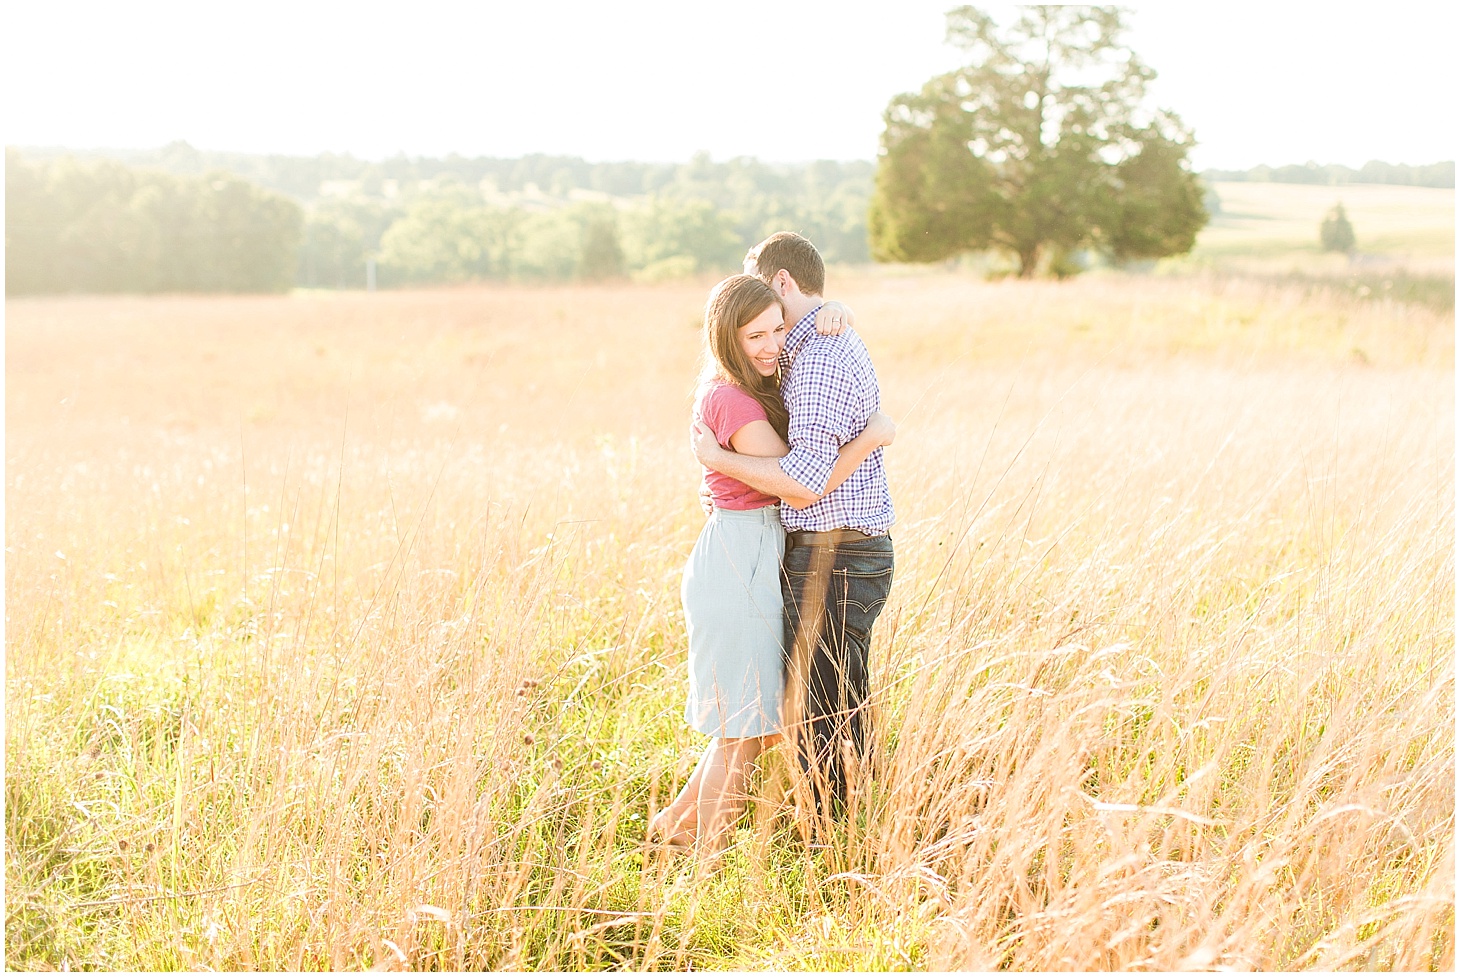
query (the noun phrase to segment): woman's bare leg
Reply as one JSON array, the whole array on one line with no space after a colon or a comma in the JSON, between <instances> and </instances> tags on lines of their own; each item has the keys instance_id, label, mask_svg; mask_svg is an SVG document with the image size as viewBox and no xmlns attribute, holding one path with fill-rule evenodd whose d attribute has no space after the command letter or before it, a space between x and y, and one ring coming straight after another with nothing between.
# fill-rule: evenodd
<instances>
[{"instance_id":1,"label":"woman's bare leg","mask_svg":"<svg viewBox=\"0 0 1460 977\"><path fill-rule=\"evenodd\" d=\"M748 801L747 785L752 765L764 748L764 738L749 737L730 739L715 738L705 755L709 762L705 765L699 786L697 810L697 848L702 856L711 857L718 855L728 842L730 830Z\"/></svg>"},{"instance_id":2,"label":"woman's bare leg","mask_svg":"<svg viewBox=\"0 0 1460 977\"><path fill-rule=\"evenodd\" d=\"M753 763L766 748L779 740L779 736L725 739L717 737L712 739L683 788L670 804L655 816L649 827L649 837L674 845L697 844L702 854L715 855L724 847L729 828L738 818L748 800L747 785Z\"/></svg>"},{"instance_id":3,"label":"woman's bare leg","mask_svg":"<svg viewBox=\"0 0 1460 977\"><path fill-rule=\"evenodd\" d=\"M712 761L717 740L712 739L693 770L685 785L669 805L658 813L650 823L648 831L650 839L673 845L694 845L697 823L697 805L704 773Z\"/></svg>"}]
</instances>

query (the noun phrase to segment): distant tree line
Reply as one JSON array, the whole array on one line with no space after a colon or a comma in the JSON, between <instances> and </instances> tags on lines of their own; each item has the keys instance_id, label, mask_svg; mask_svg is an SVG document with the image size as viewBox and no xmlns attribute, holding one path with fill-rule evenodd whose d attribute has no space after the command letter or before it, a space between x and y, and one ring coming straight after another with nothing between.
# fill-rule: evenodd
<instances>
[{"instance_id":1,"label":"distant tree line","mask_svg":"<svg viewBox=\"0 0 1460 977\"><path fill-rule=\"evenodd\" d=\"M441 158L399 156L370 162L343 153L304 157L199 150L182 141L154 149L80 151L58 148L32 147L23 150L25 158L41 160L71 156L81 159L105 159L186 176L222 169L307 203L336 191L342 183L356 184L363 196L379 196L388 185L407 186L445 180L476 186L487 180L499 191L509 193L536 188L548 196L564 196L579 189L628 198L693 188L703 190L705 182L734 177L735 188L714 188L722 206L750 191L777 197L809 190L816 196L847 179L860 179L870 187L872 163L823 161L807 164L772 164L745 157L715 164L703 153L689 163L589 162L580 158L535 154L512 158L448 156Z\"/></svg>"},{"instance_id":2,"label":"distant tree line","mask_svg":"<svg viewBox=\"0 0 1460 977\"><path fill-rule=\"evenodd\" d=\"M1392 164L1374 160L1366 163L1357 170L1340 164L1319 165L1315 162L1275 167L1260 165L1247 170L1226 170L1210 169L1203 171L1202 178L1209 182L1264 182L1323 185L1338 185L1362 183L1444 188L1455 188L1455 161L1449 161L1423 165Z\"/></svg>"},{"instance_id":3,"label":"distant tree line","mask_svg":"<svg viewBox=\"0 0 1460 977\"><path fill-rule=\"evenodd\" d=\"M318 197L309 208L300 255L299 284L320 287L352 286L364 280L365 262L374 257L381 285L482 280L588 280L626 276L650 280L737 269L748 245L777 229L794 228L814 240L830 262L867 262L866 214L873 164L824 162L778 167L747 158L715 163L702 156L686 164L587 163L543 157L523 158L510 167L484 165L500 161L462 161L453 169L439 170L423 161L418 171L435 175L411 180L372 176L326 184L331 195ZM550 182L523 179L535 174Z\"/></svg>"},{"instance_id":4,"label":"distant tree line","mask_svg":"<svg viewBox=\"0 0 1460 977\"><path fill-rule=\"evenodd\" d=\"M8 149L6 161L6 289L9 294L69 292L260 292L285 290L292 284L303 222L303 209L294 201L222 171L191 178L132 168L110 160L84 164L69 159L46 163L29 162Z\"/></svg>"},{"instance_id":5,"label":"distant tree line","mask_svg":"<svg viewBox=\"0 0 1460 977\"><path fill-rule=\"evenodd\" d=\"M178 142L156 150L77 153L46 149L6 150L7 293L207 291L279 291L293 286L363 288L372 261L381 286L490 280L562 281L620 277L653 280L736 268L746 246L773 230L791 228L810 236L833 263L870 261L868 223L876 167L871 161L771 164L744 157L716 163L703 154L686 163L592 162L558 156L406 158L367 162L343 154L302 157L204 152ZM1113 169L1068 183L1062 138L1043 150L1027 178L993 159L1024 155L1017 126L979 143L981 157L968 157L960 126L971 124L961 109L930 114L913 96L899 96L888 116L906 129L891 128L876 238L879 260L934 260L979 247L1036 248L1053 274L1069 273L1075 249L1095 246L1120 259L1182 249L1199 224L1193 177L1181 167L1186 137L1177 120L1162 128L1120 128L1122 143L1137 150ZM1370 182L1453 187L1453 162L1411 167L1372 162L1361 168L1306 166L1205 172L1203 178L1319 183ZM902 165L923 183L895 183ZM1067 186L1101 190L1068 200ZM962 217L954 224L942 219L950 206ZM1041 208L1061 216L1060 224L1040 217ZM935 107L935 85L921 96ZM1220 206L1208 191L1205 210ZM1113 188L1142 188L1114 197Z\"/></svg>"},{"instance_id":6,"label":"distant tree line","mask_svg":"<svg viewBox=\"0 0 1460 977\"><path fill-rule=\"evenodd\" d=\"M7 292L207 290L242 291L305 287L362 287L371 261L381 286L485 280L570 280L629 276L646 280L737 268L747 246L775 229L793 228L815 240L830 262L869 261L866 222L874 165L868 161L776 165L745 158L716 162L702 154L684 165L631 162L593 163L570 157L395 159L373 162L329 154L311 158L202 152L177 142L162 149L76 157L53 150L7 151ZM293 233L274 235L270 276L256 274L262 258L222 250L197 223L156 220L143 231L152 198L202 200L215 185L230 188L231 200L258 208L252 221L261 227L291 213ZM239 216L223 208L215 237L239 239ZM176 204L160 211L203 219L208 207Z\"/></svg>"}]
</instances>

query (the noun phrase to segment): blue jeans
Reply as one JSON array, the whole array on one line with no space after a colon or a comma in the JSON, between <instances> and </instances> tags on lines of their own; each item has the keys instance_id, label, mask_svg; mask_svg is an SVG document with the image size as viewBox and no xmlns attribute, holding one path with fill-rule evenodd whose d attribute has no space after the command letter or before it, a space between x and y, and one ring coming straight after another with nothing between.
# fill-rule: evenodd
<instances>
[{"instance_id":1,"label":"blue jeans","mask_svg":"<svg viewBox=\"0 0 1460 977\"><path fill-rule=\"evenodd\" d=\"M787 538L782 578L788 661L788 695L801 695L799 721L787 730L800 765L810 782L818 811L838 814L851 795L847 760L860 764L867 752L865 705L869 692L870 632L889 595L895 561L891 538L885 535L832 545L796 545L793 535ZM797 703L788 703L790 718L797 718Z\"/></svg>"}]
</instances>

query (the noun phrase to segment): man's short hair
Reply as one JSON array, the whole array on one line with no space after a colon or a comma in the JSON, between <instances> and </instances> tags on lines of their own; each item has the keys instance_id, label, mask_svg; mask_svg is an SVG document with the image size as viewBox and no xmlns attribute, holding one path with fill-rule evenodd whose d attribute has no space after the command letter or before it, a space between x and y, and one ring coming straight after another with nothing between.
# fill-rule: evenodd
<instances>
[{"instance_id":1,"label":"man's short hair","mask_svg":"<svg viewBox=\"0 0 1460 977\"><path fill-rule=\"evenodd\" d=\"M746 263L754 262L757 276L768 281L782 269L786 270L804 295L822 296L825 285L825 266L821 255L809 240L793 232L776 232L747 252Z\"/></svg>"}]
</instances>

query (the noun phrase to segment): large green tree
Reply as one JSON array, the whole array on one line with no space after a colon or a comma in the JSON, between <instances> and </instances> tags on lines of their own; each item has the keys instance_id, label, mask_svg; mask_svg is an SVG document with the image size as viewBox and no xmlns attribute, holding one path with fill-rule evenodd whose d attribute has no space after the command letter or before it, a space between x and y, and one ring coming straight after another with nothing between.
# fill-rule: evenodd
<instances>
[{"instance_id":1,"label":"large green tree","mask_svg":"<svg viewBox=\"0 0 1460 977\"><path fill-rule=\"evenodd\" d=\"M872 255L879 260L934 262L968 251L999 249L1015 257L1021 277L1033 276L1042 264L1067 269L1069 252L1093 247L1119 262L1188 252L1206 219L1200 187L1186 160L1193 136L1172 111L1146 108L1146 86L1155 76L1121 40L1124 25L1117 7L1028 6L1005 32L986 13L966 5L948 12L948 40L971 56L968 66L931 79L919 93L897 96L888 107L869 220Z\"/></svg>"}]
</instances>

